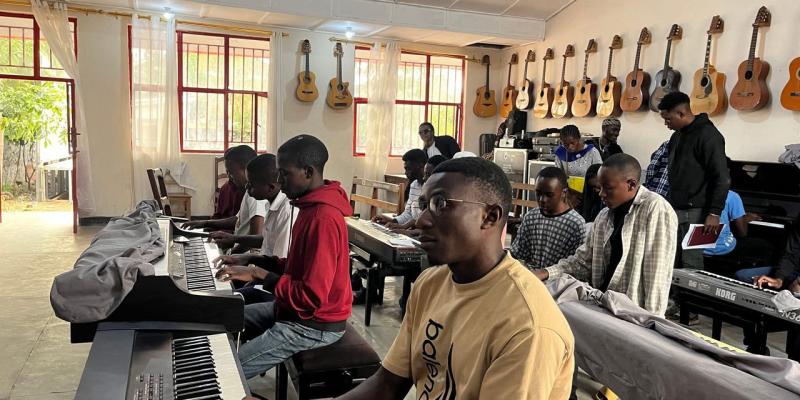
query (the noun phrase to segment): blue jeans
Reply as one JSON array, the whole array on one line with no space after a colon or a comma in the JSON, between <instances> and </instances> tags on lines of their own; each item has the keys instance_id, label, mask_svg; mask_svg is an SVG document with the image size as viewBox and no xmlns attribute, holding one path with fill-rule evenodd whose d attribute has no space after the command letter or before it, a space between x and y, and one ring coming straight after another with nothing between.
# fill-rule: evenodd
<instances>
[{"instance_id":1,"label":"blue jeans","mask_svg":"<svg viewBox=\"0 0 800 400\"><path fill-rule=\"evenodd\" d=\"M754 277L765 275L769 275L772 270L772 267L758 267L756 268L752 268L739 270L735 272L734 277L738 280L743 282L752 284Z\"/></svg>"},{"instance_id":2,"label":"blue jeans","mask_svg":"<svg viewBox=\"0 0 800 400\"><path fill-rule=\"evenodd\" d=\"M321 347L334 343L342 337L345 332L332 332L313 329L292 321L274 321L274 304L270 302L249 305L245 307L245 336L249 331L254 337L241 346L238 354L245 376L249 379L269 370L299 352ZM258 330L265 325L270 326L256 336L252 334L254 330Z\"/></svg>"}]
</instances>

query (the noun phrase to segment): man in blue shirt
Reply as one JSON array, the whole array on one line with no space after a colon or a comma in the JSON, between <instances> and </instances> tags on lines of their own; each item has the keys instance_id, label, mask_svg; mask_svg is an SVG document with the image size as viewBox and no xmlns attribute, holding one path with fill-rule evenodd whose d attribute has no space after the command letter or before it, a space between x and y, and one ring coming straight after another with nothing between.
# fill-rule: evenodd
<instances>
[{"instance_id":1,"label":"man in blue shirt","mask_svg":"<svg viewBox=\"0 0 800 400\"><path fill-rule=\"evenodd\" d=\"M704 255L716 256L728 254L733 251L737 243L737 237L742 237L747 235L747 225L750 220L757 219L752 217L745 218L746 215L743 203L740 196L736 193L729 190L727 196L725 204L720 216L720 224L724 224L723 230L720 233L716 243L716 247L712 249L705 249Z\"/></svg>"}]
</instances>

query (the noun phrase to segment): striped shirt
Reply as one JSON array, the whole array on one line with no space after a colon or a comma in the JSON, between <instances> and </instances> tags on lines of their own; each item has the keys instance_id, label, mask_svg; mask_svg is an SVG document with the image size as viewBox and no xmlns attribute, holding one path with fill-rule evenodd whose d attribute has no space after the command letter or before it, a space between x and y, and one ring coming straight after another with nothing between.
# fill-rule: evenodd
<instances>
[{"instance_id":1,"label":"striped shirt","mask_svg":"<svg viewBox=\"0 0 800 400\"><path fill-rule=\"evenodd\" d=\"M585 235L585 220L578 212L572 209L555 216L545 216L538 207L530 210L524 215L511 249L512 256L523 263L529 269L543 268L555 264L560 260L574 254L578 247L583 243Z\"/></svg>"},{"instance_id":2,"label":"striped shirt","mask_svg":"<svg viewBox=\"0 0 800 400\"><path fill-rule=\"evenodd\" d=\"M674 258L676 253L678 224L676 214L667 200L644 187L640 187L631 207L624 219L622 230L622 254L621 259L607 285L609 290L625 294L635 303L648 311L663 316L666 310L673 269ZM609 263L611 253L610 238L613 231L613 216L609 209L605 207L598 215L589 234L574 255L560 261L556 264L547 268L550 277L554 278L562 274L569 274L582 281L588 281L595 289L604 286L605 270Z\"/></svg>"},{"instance_id":3,"label":"striped shirt","mask_svg":"<svg viewBox=\"0 0 800 400\"><path fill-rule=\"evenodd\" d=\"M405 224L415 219L419 216L420 212L418 205L418 199L420 195L422 186L419 180L414 180L409 187L409 192L404 211L393 219L399 224Z\"/></svg>"}]
</instances>

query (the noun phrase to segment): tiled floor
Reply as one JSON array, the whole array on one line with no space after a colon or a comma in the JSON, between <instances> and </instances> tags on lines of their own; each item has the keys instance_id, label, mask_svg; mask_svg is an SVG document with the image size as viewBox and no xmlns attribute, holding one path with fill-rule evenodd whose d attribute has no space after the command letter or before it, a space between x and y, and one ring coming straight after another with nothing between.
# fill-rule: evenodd
<instances>
[{"instance_id":1,"label":"tiled floor","mask_svg":"<svg viewBox=\"0 0 800 400\"><path fill-rule=\"evenodd\" d=\"M49 292L53 277L70 268L79 254L87 247L92 236L99 228L82 228L77 236L72 234L70 214L21 212L3 214L3 221L0 225L0 355L0 400L15 399L60 400L74 398L89 348L89 344L69 344L69 325L54 315L49 302ZM400 282L388 281L384 305L374 308L371 327L363 326L363 306L355 306L351 321L382 357L391 345L400 324L398 300ZM578 380L579 399L590 399L600 385L583 375ZM254 379L250 383L255 390L272 398L274 380L269 373L266 377ZM738 346L741 342L741 330L734 327L724 326L722 340ZM771 334L769 342L773 356L785 356L782 351L785 334ZM711 331L710 321L702 318L698 329L709 336ZM415 399L413 391L405 399ZM290 399L296 399L295 394L290 390Z\"/></svg>"}]
</instances>

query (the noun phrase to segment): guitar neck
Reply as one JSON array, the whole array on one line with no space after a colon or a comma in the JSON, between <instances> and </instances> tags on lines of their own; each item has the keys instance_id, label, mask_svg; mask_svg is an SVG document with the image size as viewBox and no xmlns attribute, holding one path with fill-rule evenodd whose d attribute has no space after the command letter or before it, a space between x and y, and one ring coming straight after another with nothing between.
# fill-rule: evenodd
<instances>
[{"instance_id":1,"label":"guitar neck","mask_svg":"<svg viewBox=\"0 0 800 400\"><path fill-rule=\"evenodd\" d=\"M663 71L667 71L670 67L669 68L669 63L670 59L672 42L672 38L669 38L668 41L665 56Z\"/></svg>"},{"instance_id":2,"label":"guitar neck","mask_svg":"<svg viewBox=\"0 0 800 400\"><path fill-rule=\"evenodd\" d=\"M546 76L547 60L544 61L543 70L541 84L544 84L545 82Z\"/></svg>"},{"instance_id":3,"label":"guitar neck","mask_svg":"<svg viewBox=\"0 0 800 400\"><path fill-rule=\"evenodd\" d=\"M705 54L705 58L703 72L704 77L708 74L709 66L710 55L712 40L712 35L713 34L709 33L707 39L707 44Z\"/></svg>"},{"instance_id":4,"label":"guitar neck","mask_svg":"<svg viewBox=\"0 0 800 400\"><path fill-rule=\"evenodd\" d=\"M528 77L527 73L528 69L528 64L529 64L527 60L526 60L524 68L524 73L523 82L525 79L526 81Z\"/></svg>"},{"instance_id":5,"label":"guitar neck","mask_svg":"<svg viewBox=\"0 0 800 400\"><path fill-rule=\"evenodd\" d=\"M507 86L511 86L511 74L512 64L509 63L508 69L508 73Z\"/></svg>"},{"instance_id":6,"label":"guitar neck","mask_svg":"<svg viewBox=\"0 0 800 400\"><path fill-rule=\"evenodd\" d=\"M567 57L565 56L564 55L563 60L562 67L561 78L559 82L559 86L563 85L564 81L566 65Z\"/></svg>"},{"instance_id":7,"label":"guitar neck","mask_svg":"<svg viewBox=\"0 0 800 400\"><path fill-rule=\"evenodd\" d=\"M310 72L310 54L306 53L305 58L305 76L308 77Z\"/></svg>"},{"instance_id":8,"label":"guitar neck","mask_svg":"<svg viewBox=\"0 0 800 400\"><path fill-rule=\"evenodd\" d=\"M638 72L639 68L640 57L642 45L641 43L637 45L637 49L635 58L635 62L633 72L635 74Z\"/></svg>"},{"instance_id":9,"label":"guitar neck","mask_svg":"<svg viewBox=\"0 0 800 400\"><path fill-rule=\"evenodd\" d=\"M754 25L752 34L750 48L748 58L748 64L747 71L752 71L755 57L756 50L757 40L759 29L756 25L755 27Z\"/></svg>"},{"instance_id":10,"label":"guitar neck","mask_svg":"<svg viewBox=\"0 0 800 400\"><path fill-rule=\"evenodd\" d=\"M342 67L341 60L342 56L338 54L337 59L337 79L340 85L342 84Z\"/></svg>"},{"instance_id":11,"label":"guitar neck","mask_svg":"<svg viewBox=\"0 0 800 400\"><path fill-rule=\"evenodd\" d=\"M611 76L611 69L613 57L613 48L610 48L609 50L609 54L607 70L606 81L609 81Z\"/></svg>"},{"instance_id":12,"label":"guitar neck","mask_svg":"<svg viewBox=\"0 0 800 400\"><path fill-rule=\"evenodd\" d=\"M490 66L488 63L486 66L486 87L488 93L489 85Z\"/></svg>"},{"instance_id":13,"label":"guitar neck","mask_svg":"<svg viewBox=\"0 0 800 400\"><path fill-rule=\"evenodd\" d=\"M585 82L589 81L588 80L587 72L588 64L589 53L587 52L585 55L584 63L583 74L582 80Z\"/></svg>"}]
</instances>

